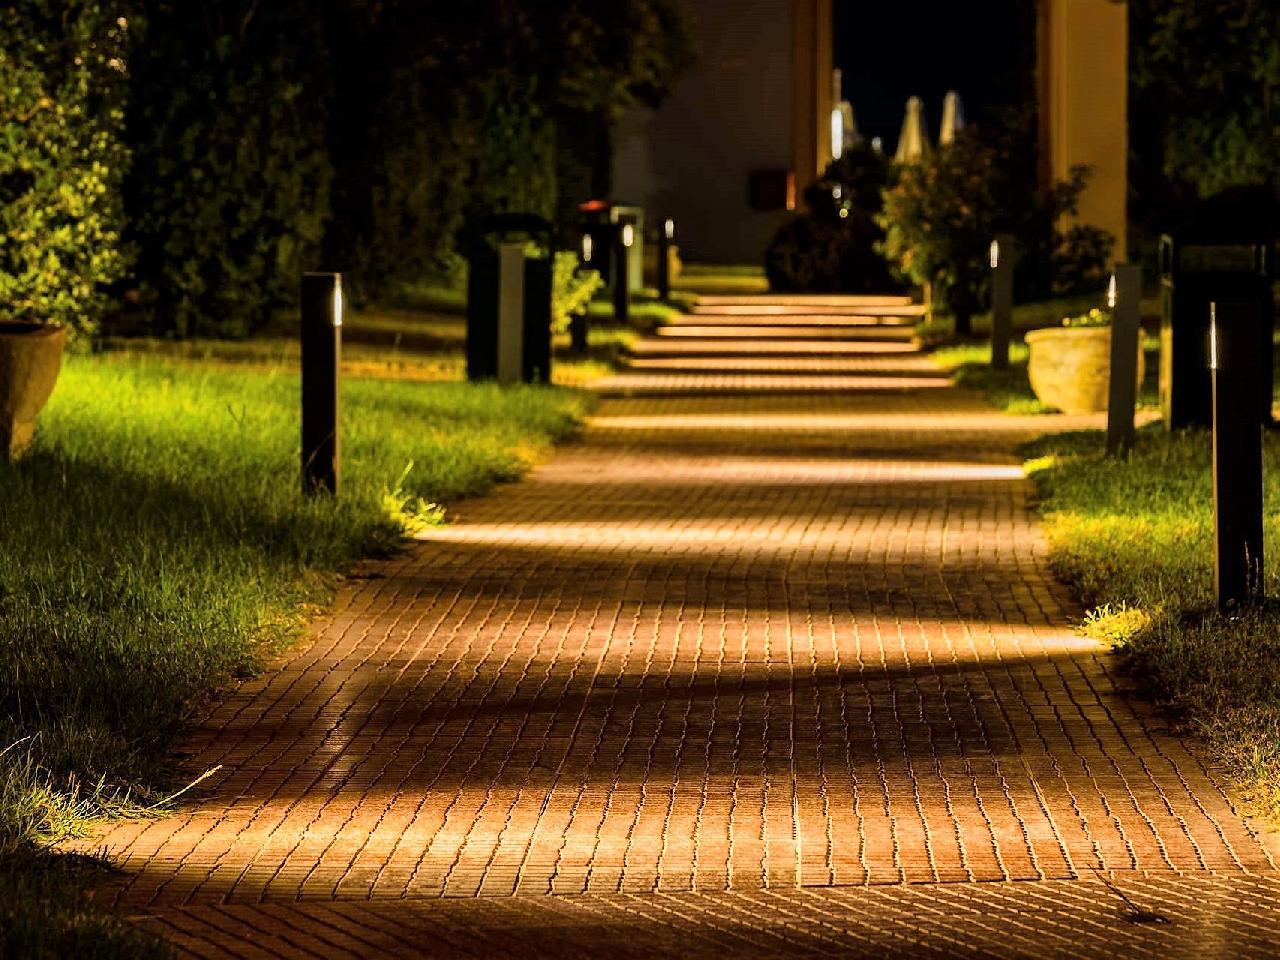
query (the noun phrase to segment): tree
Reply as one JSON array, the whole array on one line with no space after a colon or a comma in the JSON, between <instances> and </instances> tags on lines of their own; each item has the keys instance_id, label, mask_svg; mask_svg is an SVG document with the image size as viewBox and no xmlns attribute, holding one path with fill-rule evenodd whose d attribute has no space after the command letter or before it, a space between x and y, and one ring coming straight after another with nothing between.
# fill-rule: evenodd
<instances>
[{"instance_id":1,"label":"tree","mask_svg":"<svg viewBox=\"0 0 1280 960\"><path fill-rule=\"evenodd\" d=\"M128 158L120 136L122 123L123 51L127 23L112 3L87 0L19 0L0 11L0 318L59 323L81 333L94 329L107 301L107 288L123 274L126 263L120 240L122 214L118 185Z\"/></svg>"},{"instance_id":2,"label":"tree","mask_svg":"<svg viewBox=\"0 0 1280 960\"><path fill-rule=\"evenodd\" d=\"M328 217L331 166L326 146L327 54L317 17L301 2L260 4L255 0L139 0L131 59L127 136L135 158L124 189L130 221L127 236L138 249L137 273L156 331L179 335L245 336L265 325L273 309L294 302L300 272L316 268L324 224Z\"/></svg>"},{"instance_id":3,"label":"tree","mask_svg":"<svg viewBox=\"0 0 1280 960\"><path fill-rule=\"evenodd\" d=\"M918 284L933 283L936 295L953 315L957 334L968 335L972 319L986 300L990 271L988 259L989 246L996 233L1007 232L1015 236L1022 248L1016 278L1021 298L1031 299L1101 288L1113 238L1099 229L1078 224L1064 231L1058 226L1064 216L1072 213L1087 181L1088 168L1075 167L1069 179L1043 191L1037 187L1035 142L1028 117L1018 114L967 127L953 144L914 163L898 167L897 180L885 193L884 209L879 219L887 234L882 250L906 280Z\"/></svg>"},{"instance_id":4,"label":"tree","mask_svg":"<svg viewBox=\"0 0 1280 960\"><path fill-rule=\"evenodd\" d=\"M1280 152L1275 148L1280 132L1280 6L1271 0L1130 0L1133 92L1140 188L1154 199L1183 191L1206 197L1232 186L1263 185L1280 191Z\"/></svg>"}]
</instances>

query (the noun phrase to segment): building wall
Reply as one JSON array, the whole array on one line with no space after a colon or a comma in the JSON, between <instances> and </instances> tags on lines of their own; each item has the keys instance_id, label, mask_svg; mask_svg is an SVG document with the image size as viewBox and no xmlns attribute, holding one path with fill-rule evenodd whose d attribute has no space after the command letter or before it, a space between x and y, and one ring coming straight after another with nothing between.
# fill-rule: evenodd
<instances>
[{"instance_id":1,"label":"building wall","mask_svg":"<svg viewBox=\"0 0 1280 960\"><path fill-rule=\"evenodd\" d=\"M693 261L759 263L773 231L791 214L785 211L761 213L750 210L747 178L753 169L792 170L797 154L793 141L797 127L796 14L799 6L826 6L829 15L829 0L688 0L698 59L659 111L635 110L626 116L615 131L614 197L643 205L651 225L667 217L675 218L682 255ZM830 99L830 16L826 17L826 79L820 87ZM814 171L808 171L800 186L812 179ZM808 66L815 76L820 67Z\"/></svg>"},{"instance_id":2,"label":"building wall","mask_svg":"<svg viewBox=\"0 0 1280 960\"><path fill-rule=\"evenodd\" d=\"M1115 259L1126 260L1127 228L1127 83L1127 4L1113 0L1046 0L1043 6L1040 33L1041 156L1045 162L1044 176L1064 180L1073 165L1086 164L1094 170L1080 204L1078 221L1103 228L1116 237Z\"/></svg>"}]
</instances>

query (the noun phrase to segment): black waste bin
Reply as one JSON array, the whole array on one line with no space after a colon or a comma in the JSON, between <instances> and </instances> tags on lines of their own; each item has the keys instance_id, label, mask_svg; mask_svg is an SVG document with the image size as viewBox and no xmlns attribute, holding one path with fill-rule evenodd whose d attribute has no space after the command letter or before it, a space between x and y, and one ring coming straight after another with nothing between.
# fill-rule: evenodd
<instances>
[{"instance_id":1,"label":"black waste bin","mask_svg":"<svg viewBox=\"0 0 1280 960\"><path fill-rule=\"evenodd\" d=\"M1226 192L1206 202L1197 214L1176 231L1161 237L1159 254L1162 283L1163 312L1161 329L1160 396L1164 421L1168 429L1211 425L1210 304L1214 302L1256 302L1265 321L1259 326L1257 347L1264 357L1263 383L1258 401L1261 422L1271 423L1273 376L1274 299L1276 224L1273 214L1276 203L1269 193L1246 190Z\"/></svg>"},{"instance_id":2,"label":"black waste bin","mask_svg":"<svg viewBox=\"0 0 1280 960\"><path fill-rule=\"evenodd\" d=\"M500 319L503 285L502 268L502 245L513 243L523 245L523 301L519 334L519 379L527 383L550 382L551 367L552 268L555 252L553 226L537 214L496 214L483 220L473 232L470 241L466 341L467 375L470 380L499 379L504 348L513 352L515 345L502 343Z\"/></svg>"}]
</instances>

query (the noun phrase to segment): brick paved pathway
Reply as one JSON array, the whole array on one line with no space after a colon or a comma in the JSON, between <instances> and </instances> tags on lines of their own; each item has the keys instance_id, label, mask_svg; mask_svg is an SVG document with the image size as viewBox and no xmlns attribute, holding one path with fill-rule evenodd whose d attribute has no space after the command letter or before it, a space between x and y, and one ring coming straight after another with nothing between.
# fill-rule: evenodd
<instances>
[{"instance_id":1,"label":"brick paved pathway","mask_svg":"<svg viewBox=\"0 0 1280 960\"><path fill-rule=\"evenodd\" d=\"M1035 432L1083 422L1002 416L950 384L908 343L897 304L823 303L799 312L780 303L719 300L641 344L632 369L612 379L585 435L521 483L456 508L449 525L346 589L311 641L271 671L232 690L191 737L191 771L222 765L204 798L170 817L116 827L104 840L123 877L111 892L125 909L198 956L1078 956L1255 956L1280 952L1280 888L1269 847L1233 807L1215 773L1124 690L1107 654L1069 629L1080 612L1050 575L1014 447Z\"/></svg>"}]
</instances>

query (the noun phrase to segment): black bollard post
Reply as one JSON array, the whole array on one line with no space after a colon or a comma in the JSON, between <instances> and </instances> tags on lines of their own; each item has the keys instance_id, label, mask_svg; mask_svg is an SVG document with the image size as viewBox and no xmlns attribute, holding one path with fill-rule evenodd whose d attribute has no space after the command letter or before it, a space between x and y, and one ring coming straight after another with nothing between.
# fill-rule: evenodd
<instances>
[{"instance_id":1,"label":"black bollard post","mask_svg":"<svg viewBox=\"0 0 1280 960\"><path fill-rule=\"evenodd\" d=\"M1012 331L1013 286L1015 258L1015 237L1000 233L992 243L990 249L990 263L992 270L992 327L991 340L992 352L991 367L997 369L1008 368L1009 347Z\"/></svg>"},{"instance_id":2,"label":"black bollard post","mask_svg":"<svg viewBox=\"0 0 1280 960\"><path fill-rule=\"evenodd\" d=\"M659 236L657 270L657 278L658 296L661 301L665 302L670 299L671 286L670 281L670 259L671 243L674 238L674 221L669 218L664 221Z\"/></svg>"},{"instance_id":3,"label":"black bollard post","mask_svg":"<svg viewBox=\"0 0 1280 960\"><path fill-rule=\"evenodd\" d=\"M585 354L588 349L588 318L584 312L571 316L569 323L569 330L572 352L579 355Z\"/></svg>"},{"instance_id":4,"label":"black bollard post","mask_svg":"<svg viewBox=\"0 0 1280 960\"><path fill-rule=\"evenodd\" d=\"M615 318L620 322L629 322L630 296L629 284L630 276L628 252L634 241L634 226L630 224L621 224L618 229L616 235L613 279L614 283L614 308Z\"/></svg>"},{"instance_id":5,"label":"black bollard post","mask_svg":"<svg viewBox=\"0 0 1280 960\"><path fill-rule=\"evenodd\" d=\"M1112 312L1107 433L1107 452L1109 456L1125 455L1134 443L1134 419L1137 391L1137 366L1140 343L1140 307L1142 279L1141 265L1121 264L1116 266L1109 285L1107 299Z\"/></svg>"},{"instance_id":6,"label":"black bollard post","mask_svg":"<svg viewBox=\"0 0 1280 960\"><path fill-rule=\"evenodd\" d=\"M343 307L341 275L337 273L305 273L302 278L301 297L301 394L302 484L304 494L337 493L340 475L339 402L342 313Z\"/></svg>"},{"instance_id":7,"label":"black bollard post","mask_svg":"<svg viewBox=\"0 0 1280 960\"><path fill-rule=\"evenodd\" d=\"M1267 360L1258 348L1261 314L1257 302L1224 302L1210 304L1210 360L1212 387L1213 462L1215 529L1215 589L1219 610L1226 615L1235 612L1262 596L1263 518L1262 415L1257 402Z\"/></svg>"}]
</instances>

